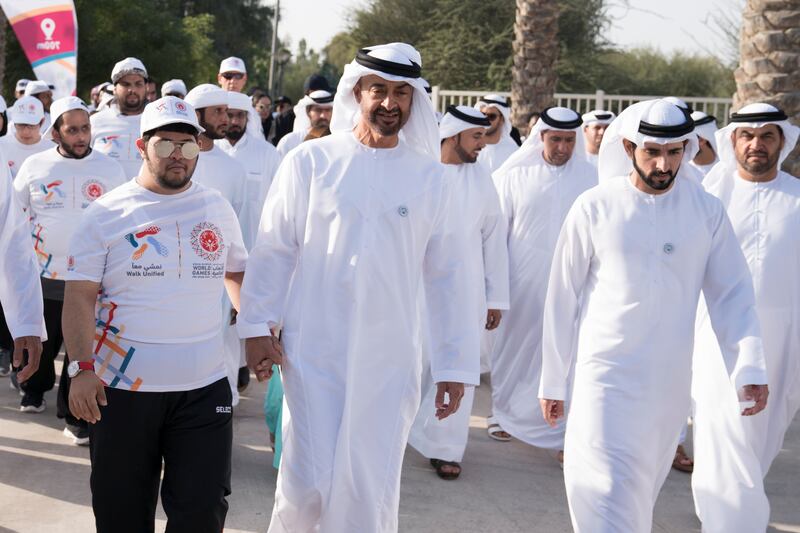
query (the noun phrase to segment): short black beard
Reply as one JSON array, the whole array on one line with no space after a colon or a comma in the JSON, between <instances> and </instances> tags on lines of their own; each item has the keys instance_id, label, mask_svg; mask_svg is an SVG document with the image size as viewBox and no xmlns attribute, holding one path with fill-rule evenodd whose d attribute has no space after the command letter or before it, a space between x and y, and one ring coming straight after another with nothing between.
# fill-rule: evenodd
<instances>
[{"instance_id":1,"label":"short black beard","mask_svg":"<svg viewBox=\"0 0 800 533\"><path fill-rule=\"evenodd\" d=\"M84 154L78 154L72 149L72 145L68 144L62 140L59 144L59 151L63 153L61 154L65 157L78 160L82 159L88 156L92 152L92 148L89 146Z\"/></svg>"},{"instance_id":2,"label":"short black beard","mask_svg":"<svg viewBox=\"0 0 800 533\"><path fill-rule=\"evenodd\" d=\"M329 128L330 124L329 120L325 119L319 119L315 122L311 122L311 128L314 129L325 129Z\"/></svg>"},{"instance_id":3,"label":"short black beard","mask_svg":"<svg viewBox=\"0 0 800 533\"><path fill-rule=\"evenodd\" d=\"M119 109L121 113L129 115L140 114L143 110L147 102L146 98L140 98L137 105L133 106L129 106L125 103L125 99L117 99L117 104Z\"/></svg>"},{"instance_id":4,"label":"short black beard","mask_svg":"<svg viewBox=\"0 0 800 533\"><path fill-rule=\"evenodd\" d=\"M387 137L397 135L405 122L402 111L398 107L395 111L399 114L398 121L396 126L386 127L382 126L378 121L378 112L380 108L373 110L369 115L369 122L380 134ZM383 110L386 113L394 113L395 110L387 112Z\"/></svg>"},{"instance_id":5,"label":"short black beard","mask_svg":"<svg viewBox=\"0 0 800 533\"><path fill-rule=\"evenodd\" d=\"M766 163L748 163L746 156L739 163L745 170L753 175L758 176L770 173L778 165L778 161L780 156L780 152L777 152L771 156L768 155Z\"/></svg>"},{"instance_id":6,"label":"short black beard","mask_svg":"<svg viewBox=\"0 0 800 533\"><path fill-rule=\"evenodd\" d=\"M463 163L475 163L477 160L477 156L471 156L460 144L460 134L458 134L456 143L454 148L456 153L462 162Z\"/></svg>"},{"instance_id":7,"label":"short black beard","mask_svg":"<svg viewBox=\"0 0 800 533\"><path fill-rule=\"evenodd\" d=\"M230 140L239 141L243 137L245 133L245 129L233 129L229 127L225 133L225 137Z\"/></svg>"},{"instance_id":8,"label":"short black beard","mask_svg":"<svg viewBox=\"0 0 800 533\"><path fill-rule=\"evenodd\" d=\"M662 183L657 182L654 178L659 173L655 171L649 174L645 174L644 171L636 164L635 155L632 161L634 168L642 180L651 188L659 191L668 189L672 184L679 169L679 167L674 173L670 171L666 174L670 175L670 179Z\"/></svg>"},{"instance_id":9,"label":"short black beard","mask_svg":"<svg viewBox=\"0 0 800 533\"><path fill-rule=\"evenodd\" d=\"M166 178L166 174L155 175L156 183L157 181L158 185L165 189L178 190L183 188L190 182L191 178L190 174L185 177L181 182L177 183L168 181Z\"/></svg>"}]
</instances>

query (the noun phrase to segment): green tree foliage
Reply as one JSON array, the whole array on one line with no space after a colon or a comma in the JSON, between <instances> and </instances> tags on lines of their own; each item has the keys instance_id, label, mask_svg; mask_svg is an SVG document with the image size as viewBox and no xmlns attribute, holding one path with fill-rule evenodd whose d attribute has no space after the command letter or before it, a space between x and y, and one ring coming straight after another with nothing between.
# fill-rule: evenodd
<instances>
[{"instance_id":1,"label":"green tree foliage","mask_svg":"<svg viewBox=\"0 0 800 533\"><path fill-rule=\"evenodd\" d=\"M139 0L133 3L128 0L75 0L79 31L78 94L87 99L90 88L109 79L114 64L126 56L136 56L144 62L150 74L160 83L171 78L182 78L189 87L199 83L215 81L219 63L222 58L232 55L240 56L248 63L251 81L258 84L267 74L259 67L268 61L272 10L257 0ZM3 93L10 97L17 78L34 78L32 70L9 25L7 30L6 65Z\"/></svg>"},{"instance_id":2,"label":"green tree foliage","mask_svg":"<svg viewBox=\"0 0 800 533\"><path fill-rule=\"evenodd\" d=\"M358 48L372 44L402 41L416 45L423 57L423 74L433 84L453 89L476 90L509 90L515 3L509 0L369 0L365 6L354 11L347 31L337 34L324 49L325 61L340 72L343 65L351 60ZM610 94L675 94L685 96L730 96L734 87L731 69L715 58L682 54L665 55L651 49L617 50L604 37L610 24L607 8L608 0L558 0L561 7L559 23L560 53L557 68L559 76L558 91L584 93L601 89Z\"/></svg>"}]
</instances>

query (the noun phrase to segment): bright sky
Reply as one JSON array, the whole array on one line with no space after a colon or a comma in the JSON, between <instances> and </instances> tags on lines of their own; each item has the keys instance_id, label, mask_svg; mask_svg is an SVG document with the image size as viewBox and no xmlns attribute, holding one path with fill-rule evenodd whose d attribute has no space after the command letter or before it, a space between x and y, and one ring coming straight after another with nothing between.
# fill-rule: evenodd
<instances>
[{"instance_id":1,"label":"bright sky","mask_svg":"<svg viewBox=\"0 0 800 533\"><path fill-rule=\"evenodd\" d=\"M739 8L741 0L608 0L608 5L613 6L610 11L613 24L608 36L611 41L624 48L646 45L655 47L665 52L679 50L702 53L706 51L716 53L720 48L720 41L704 23L712 12L724 9L731 11ZM290 38L294 47L301 38L305 38L311 48L321 50L334 34L347 28L347 14L350 9L364 4L368 0L283 0L281 7L283 15L279 31L280 38ZM629 9L621 7L626 4L635 6ZM269 4L274 4L274 0L264 0Z\"/></svg>"}]
</instances>

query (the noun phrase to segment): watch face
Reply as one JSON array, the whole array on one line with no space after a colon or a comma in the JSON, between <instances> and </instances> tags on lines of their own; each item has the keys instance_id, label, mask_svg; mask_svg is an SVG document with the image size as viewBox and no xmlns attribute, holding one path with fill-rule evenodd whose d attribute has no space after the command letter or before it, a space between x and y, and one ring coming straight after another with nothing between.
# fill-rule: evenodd
<instances>
[{"instance_id":1,"label":"watch face","mask_svg":"<svg viewBox=\"0 0 800 533\"><path fill-rule=\"evenodd\" d=\"M76 376L80 371L80 369L77 361L74 361L70 362L67 368L67 372L69 377L72 378Z\"/></svg>"}]
</instances>

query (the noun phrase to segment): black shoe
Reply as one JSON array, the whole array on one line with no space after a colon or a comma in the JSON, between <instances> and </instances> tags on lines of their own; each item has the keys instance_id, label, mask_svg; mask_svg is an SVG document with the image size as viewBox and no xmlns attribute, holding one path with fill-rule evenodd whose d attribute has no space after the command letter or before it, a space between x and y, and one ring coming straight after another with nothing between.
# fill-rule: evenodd
<instances>
[{"instance_id":1,"label":"black shoe","mask_svg":"<svg viewBox=\"0 0 800 533\"><path fill-rule=\"evenodd\" d=\"M248 387L250 380L250 373L249 368L245 367L240 367L238 373L237 388L240 393L244 391Z\"/></svg>"},{"instance_id":2,"label":"black shoe","mask_svg":"<svg viewBox=\"0 0 800 533\"><path fill-rule=\"evenodd\" d=\"M0 349L0 377L5 377L10 375L11 369L11 351L1 348Z\"/></svg>"},{"instance_id":3,"label":"black shoe","mask_svg":"<svg viewBox=\"0 0 800 533\"><path fill-rule=\"evenodd\" d=\"M39 413L44 411L46 407L46 401L41 394L30 393L26 392L23 396L20 405L20 412Z\"/></svg>"},{"instance_id":4,"label":"black shoe","mask_svg":"<svg viewBox=\"0 0 800 533\"><path fill-rule=\"evenodd\" d=\"M66 424L63 433L66 437L71 438L74 444L80 446L88 446L90 441L88 427L81 425Z\"/></svg>"}]
</instances>

